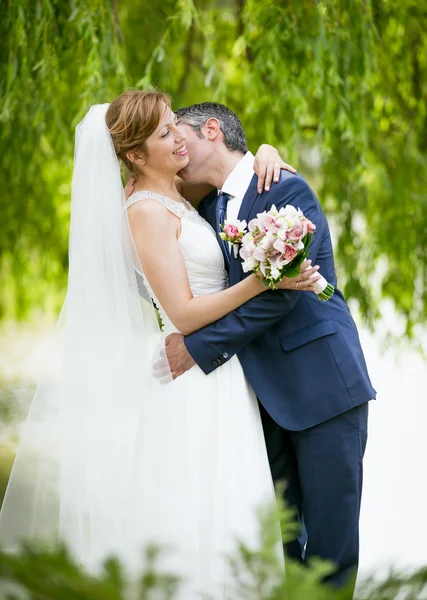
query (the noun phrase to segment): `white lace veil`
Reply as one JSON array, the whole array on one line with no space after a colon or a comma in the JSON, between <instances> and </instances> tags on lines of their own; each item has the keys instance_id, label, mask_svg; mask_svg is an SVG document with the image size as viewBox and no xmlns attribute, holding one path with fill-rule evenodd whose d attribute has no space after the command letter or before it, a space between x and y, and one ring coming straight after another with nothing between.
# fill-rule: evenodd
<instances>
[{"instance_id":1,"label":"white lace veil","mask_svg":"<svg viewBox=\"0 0 427 600\"><path fill-rule=\"evenodd\" d=\"M19 538L39 538L46 541L66 540L85 564L90 565L109 549L114 553L120 548L121 522L129 481L137 429L144 407L160 386L152 374L152 364L161 336L153 305L141 296L133 266L137 260L128 223L119 165L105 120L108 104L92 106L76 131L69 253L69 274L67 295L57 326L54 345L45 372L37 389L23 433L0 516L0 545L5 549L14 549Z\"/></svg>"}]
</instances>

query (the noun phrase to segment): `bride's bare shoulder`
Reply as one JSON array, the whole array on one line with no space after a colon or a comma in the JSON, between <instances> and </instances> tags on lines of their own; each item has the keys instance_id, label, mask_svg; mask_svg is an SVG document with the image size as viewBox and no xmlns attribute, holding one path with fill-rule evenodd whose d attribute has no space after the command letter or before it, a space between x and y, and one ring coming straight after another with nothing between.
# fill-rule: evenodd
<instances>
[{"instance_id":1,"label":"bride's bare shoulder","mask_svg":"<svg viewBox=\"0 0 427 600\"><path fill-rule=\"evenodd\" d=\"M169 225L176 227L176 223L180 220L161 202L151 197L146 197L131 205L128 209L128 214L129 222L133 231L144 229L156 229L161 226L163 229Z\"/></svg>"}]
</instances>

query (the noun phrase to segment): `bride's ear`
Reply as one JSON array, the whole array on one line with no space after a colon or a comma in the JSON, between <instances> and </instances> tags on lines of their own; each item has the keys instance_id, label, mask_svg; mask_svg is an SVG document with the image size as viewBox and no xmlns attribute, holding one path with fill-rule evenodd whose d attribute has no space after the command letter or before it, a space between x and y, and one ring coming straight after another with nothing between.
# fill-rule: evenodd
<instances>
[{"instance_id":1,"label":"bride's ear","mask_svg":"<svg viewBox=\"0 0 427 600\"><path fill-rule=\"evenodd\" d=\"M134 153L127 153L126 156L128 160L137 166L142 167L145 163L145 159L143 155Z\"/></svg>"}]
</instances>

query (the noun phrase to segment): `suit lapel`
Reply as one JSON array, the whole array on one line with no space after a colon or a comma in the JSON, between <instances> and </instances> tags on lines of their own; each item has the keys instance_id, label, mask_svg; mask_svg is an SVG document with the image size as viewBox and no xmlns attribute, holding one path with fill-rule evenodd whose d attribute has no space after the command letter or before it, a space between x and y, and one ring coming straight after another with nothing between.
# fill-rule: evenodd
<instances>
[{"instance_id":1,"label":"suit lapel","mask_svg":"<svg viewBox=\"0 0 427 600\"><path fill-rule=\"evenodd\" d=\"M257 189L258 179L257 175L255 173L254 175L244 197L238 214L238 220L248 220L250 214L254 204L259 194Z\"/></svg>"}]
</instances>

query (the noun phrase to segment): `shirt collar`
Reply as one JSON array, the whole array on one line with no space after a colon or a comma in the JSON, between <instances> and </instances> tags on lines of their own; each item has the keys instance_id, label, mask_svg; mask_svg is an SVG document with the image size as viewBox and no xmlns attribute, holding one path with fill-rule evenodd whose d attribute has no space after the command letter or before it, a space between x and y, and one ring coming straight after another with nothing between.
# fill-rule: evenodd
<instances>
[{"instance_id":1,"label":"shirt collar","mask_svg":"<svg viewBox=\"0 0 427 600\"><path fill-rule=\"evenodd\" d=\"M237 164L227 178L221 189L222 192L229 194L234 197L243 197L245 194L250 184L254 174L253 166L254 164L254 156L249 150Z\"/></svg>"}]
</instances>

